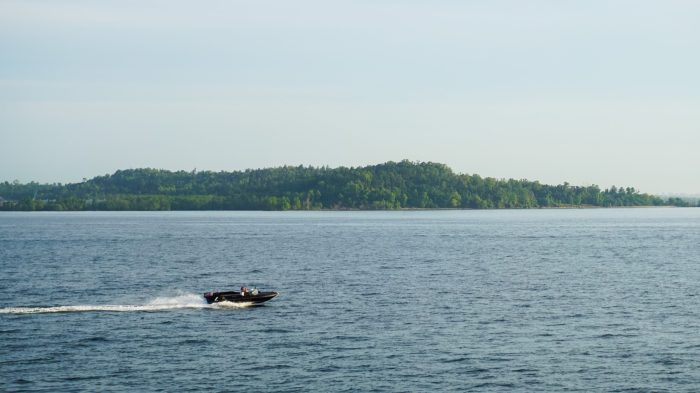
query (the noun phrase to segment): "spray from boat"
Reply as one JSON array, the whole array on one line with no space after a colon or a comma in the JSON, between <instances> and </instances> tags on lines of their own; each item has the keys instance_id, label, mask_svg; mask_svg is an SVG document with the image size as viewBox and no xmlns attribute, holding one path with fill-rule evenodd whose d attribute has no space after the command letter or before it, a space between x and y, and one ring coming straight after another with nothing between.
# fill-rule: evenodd
<instances>
[{"instance_id":1,"label":"spray from boat","mask_svg":"<svg viewBox=\"0 0 700 393\"><path fill-rule=\"evenodd\" d=\"M94 305L69 305L47 306L21 306L0 308L0 314L28 314L51 313L94 312L152 312L182 309L235 309L248 307L255 304L252 302L230 302L226 301L209 304L201 295L189 293L171 297L157 297L147 303L141 304L116 304Z\"/></svg>"}]
</instances>

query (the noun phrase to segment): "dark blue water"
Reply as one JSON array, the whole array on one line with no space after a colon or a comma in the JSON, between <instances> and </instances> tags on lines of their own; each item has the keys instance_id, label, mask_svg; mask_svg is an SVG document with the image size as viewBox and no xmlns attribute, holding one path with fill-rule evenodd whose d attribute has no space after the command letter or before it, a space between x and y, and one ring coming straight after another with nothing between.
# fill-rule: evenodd
<instances>
[{"instance_id":1,"label":"dark blue water","mask_svg":"<svg viewBox=\"0 0 700 393\"><path fill-rule=\"evenodd\" d=\"M41 213L0 213L0 391L396 391L699 391L700 383L700 209L601 209L579 210L367 212ZM263 307L207 306L200 297L202 292L245 285L282 292Z\"/></svg>"}]
</instances>

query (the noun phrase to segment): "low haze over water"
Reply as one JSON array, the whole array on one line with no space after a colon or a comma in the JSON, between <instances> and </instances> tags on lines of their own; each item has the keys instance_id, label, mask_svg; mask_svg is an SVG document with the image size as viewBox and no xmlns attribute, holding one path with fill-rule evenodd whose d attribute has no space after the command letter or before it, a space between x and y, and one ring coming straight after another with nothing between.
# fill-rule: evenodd
<instances>
[{"instance_id":1,"label":"low haze over water","mask_svg":"<svg viewBox=\"0 0 700 393\"><path fill-rule=\"evenodd\" d=\"M362 212L258 212L0 213L0 389L4 391L347 391L358 392L381 391L696 391L700 385L700 268L700 209L654 208L628 209ZM209 290L239 288L242 284L281 292L280 296L260 307L209 306L200 295Z\"/></svg>"}]
</instances>

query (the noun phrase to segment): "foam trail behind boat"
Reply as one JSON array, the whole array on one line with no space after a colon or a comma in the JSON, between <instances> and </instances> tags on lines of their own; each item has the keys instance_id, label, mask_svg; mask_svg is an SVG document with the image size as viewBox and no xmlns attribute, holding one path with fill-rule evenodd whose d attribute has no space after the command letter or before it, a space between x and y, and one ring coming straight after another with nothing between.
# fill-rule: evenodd
<instances>
[{"instance_id":1,"label":"foam trail behind boat","mask_svg":"<svg viewBox=\"0 0 700 393\"><path fill-rule=\"evenodd\" d=\"M0 314L25 314L48 313L90 312L116 312L145 311L158 311L176 309L219 308L240 308L248 305L231 303L213 305L207 304L201 295L195 294L185 294L172 297L159 297L145 304L137 305L72 305L37 307L12 307L0 308Z\"/></svg>"}]
</instances>

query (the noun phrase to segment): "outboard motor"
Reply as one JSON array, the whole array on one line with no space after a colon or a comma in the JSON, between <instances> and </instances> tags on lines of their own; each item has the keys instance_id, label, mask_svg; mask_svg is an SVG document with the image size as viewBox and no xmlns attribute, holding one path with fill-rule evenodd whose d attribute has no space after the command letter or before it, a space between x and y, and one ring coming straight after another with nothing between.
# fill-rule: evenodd
<instances>
[{"instance_id":1,"label":"outboard motor","mask_svg":"<svg viewBox=\"0 0 700 393\"><path fill-rule=\"evenodd\" d=\"M214 293L210 292L208 292L204 294L204 297L209 304L213 303Z\"/></svg>"}]
</instances>

